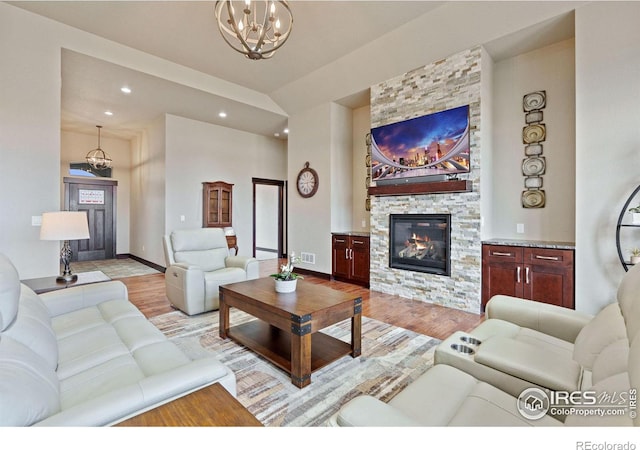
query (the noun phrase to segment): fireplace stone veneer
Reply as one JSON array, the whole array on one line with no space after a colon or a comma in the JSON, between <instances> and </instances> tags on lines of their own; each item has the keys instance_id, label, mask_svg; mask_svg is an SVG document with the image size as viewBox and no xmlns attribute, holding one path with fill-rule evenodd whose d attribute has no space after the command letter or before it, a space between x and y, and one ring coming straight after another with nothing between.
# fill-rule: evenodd
<instances>
[{"instance_id":1,"label":"fireplace stone veneer","mask_svg":"<svg viewBox=\"0 0 640 450\"><path fill-rule=\"evenodd\" d=\"M490 65L490 59L481 47L474 47L371 87L371 128L468 104L470 117L470 174L460 175L461 179L471 183L471 189L465 192L427 193L407 192L400 195L377 195L371 192L370 239L370 290L381 292L476 313L481 311L481 256L482 250L481 227L481 138L491 138L488 133L482 133L481 113L482 81L481 70L484 64ZM390 267L390 240L389 217L393 214L450 214L450 276L445 276Z\"/></svg>"}]
</instances>

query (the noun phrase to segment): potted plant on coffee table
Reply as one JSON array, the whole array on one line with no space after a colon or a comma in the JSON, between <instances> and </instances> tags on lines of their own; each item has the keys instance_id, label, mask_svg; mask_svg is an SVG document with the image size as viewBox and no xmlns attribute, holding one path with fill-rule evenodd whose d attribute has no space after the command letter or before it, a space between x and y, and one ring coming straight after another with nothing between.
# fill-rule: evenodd
<instances>
[{"instance_id":1,"label":"potted plant on coffee table","mask_svg":"<svg viewBox=\"0 0 640 450\"><path fill-rule=\"evenodd\" d=\"M302 260L298 257L296 257L294 252L291 252L289 256L287 264L281 265L279 273L269 275L275 278L275 290L279 293L285 293L294 292L296 289L298 279L303 279L303 277L293 272L295 264L299 263Z\"/></svg>"}]
</instances>

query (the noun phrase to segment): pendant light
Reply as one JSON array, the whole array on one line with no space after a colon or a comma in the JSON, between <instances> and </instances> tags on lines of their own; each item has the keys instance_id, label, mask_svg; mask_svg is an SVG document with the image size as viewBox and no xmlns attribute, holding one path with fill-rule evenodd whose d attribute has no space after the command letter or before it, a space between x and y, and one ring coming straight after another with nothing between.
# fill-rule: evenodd
<instances>
[{"instance_id":1,"label":"pendant light","mask_svg":"<svg viewBox=\"0 0 640 450\"><path fill-rule=\"evenodd\" d=\"M96 126L98 129L98 147L94 150L90 151L86 156L87 163L95 169L100 170L110 168L112 163L112 159L101 149L100 144L100 131L103 126L97 125Z\"/></svg>"}]
</instances>

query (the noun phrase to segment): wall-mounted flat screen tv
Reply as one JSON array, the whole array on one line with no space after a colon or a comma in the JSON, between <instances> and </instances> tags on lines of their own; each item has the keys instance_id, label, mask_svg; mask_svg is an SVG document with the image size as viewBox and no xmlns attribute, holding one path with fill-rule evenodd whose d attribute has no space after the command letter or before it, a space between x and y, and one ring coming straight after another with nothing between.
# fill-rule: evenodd
<instances>
[{"instance_id":1,"label":"wall-mounted flat screen tv","mask_svg":"<svg viewBox=\"0 0 640 450\"><path fill-rule=\"evenodd\" d=\"M419 182L441 180L453 177L457 174L470 172L469 105L463 106L378 127L371 129L371 178L378 184L399 184L407 182Z\"/></svg>"}]
</instances>

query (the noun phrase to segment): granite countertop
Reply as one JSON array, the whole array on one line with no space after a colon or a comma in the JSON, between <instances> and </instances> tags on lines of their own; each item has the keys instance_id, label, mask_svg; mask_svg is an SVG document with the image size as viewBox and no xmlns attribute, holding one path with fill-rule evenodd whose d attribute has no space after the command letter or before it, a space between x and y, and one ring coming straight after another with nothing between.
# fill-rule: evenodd
<instances>
[{"instance_id":1,"label":"granite countertop","mask_svg":"<svg viewBox=\"0 0 640 450\"><path fill-rule=\"evenodd\" d=\"M560 249L575 250L575 243L573 242L550 241L534 240L501 239L495 238L493 239L483 240L481 244L515 246L528 247L543 248Z\"/></svg>"},{"instance_id":2,"label":"granite countertop","mask_svg":"<svg viewBox=\"0 0 640 450\"><path fill-rule=\"evenodd\" d=\"M346 231L342 232L333 232L330 234L335 235L342 235L355 236L368 237L370 236L370 232L366 231Z\"/></svg>"}]
</instances>

